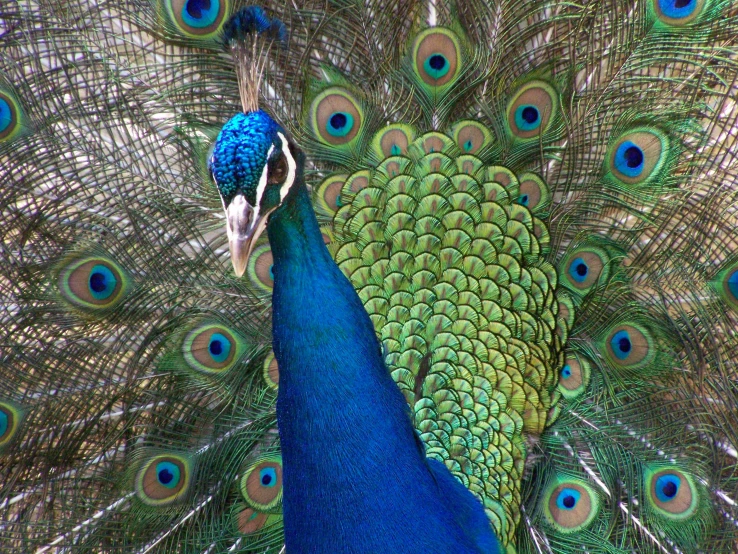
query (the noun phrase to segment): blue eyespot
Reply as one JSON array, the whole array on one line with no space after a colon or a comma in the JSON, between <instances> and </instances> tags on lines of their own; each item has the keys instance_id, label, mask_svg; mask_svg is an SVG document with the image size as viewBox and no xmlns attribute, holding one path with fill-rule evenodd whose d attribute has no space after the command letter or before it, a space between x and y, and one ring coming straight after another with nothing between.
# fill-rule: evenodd
<instances>
[{"instance_id":1,"label":"blue eyespot","mask_svg":"<svg viewBox=\"0 0 738 554\"><path fill-rule=\"evenodd\" d=\"M575 508L582 494L577 489L566 487L561 489L556 499L556 503L557 507L563 510L571 510Z\"/></svg>"},{"instance_id":2,"label":"blue eyespot","mask_svg":"<svg viewBox=\"0 0 738 554\"><path fill-rule=\"evenodd\" d=\"M277 485L277 475L275 469L272 467L265 467L260 470L259 477L261 485L267 487L273 487Z\"/></svg>"},{"instance_id":3,"label":"blue eyespot","mask_svg":"<svg viewBox=\"0 0 738 554\"><path fill-rule=\"evenodd\" d=\"M182 20L188 25L194 28L204 28L212 25L216 20L220 11L220 0L186 0L181 13Z\"/></svg>"},{"instance_id":4,"label":"blue eyespot","mask_svg":"<svg viewBox=\"0 0 738 554\"><path fill-rule=\"evenodd\" d=\"M5 131L13 122L13 112L11 108L9 103L4 99L0 97L0 132Z\"/></svg>"},{"instance_id":5,"label":"blue eyespot","mask_svg":"<svg viewBox=\"0 0 738 554\"><path fill-rule=\"evenodd\" d=\"M518 199L518 203L522 205L527 207L529 204L529 195L525 194L521 195L520 195Z\"/></svg>"},{"instance_id":6,"label":"blue eyespot","mask_svg":"<svg viewBox=\"0 0 738 554\"><path fill-rule=\"evenodd\" d=\"M692 15L697 7L698 3L697 0L658 0L659 9L664 16L674 19L681 19L686 18Z\"/></svg>"},{"instance_id":7,"label":"blue eyespot","mask_svg":"<svg viewBox=\"0 0 738 554\"><path fill-rule=\"evenodd\" d=\"M465 151L469 152L470 151L472 150L473 146L473 144L471 140L467 140L464 144L463 146Z\"/></svg>"},{"instance_id":8,"label":"blue eyespot","mask_svg":"<svg viewBox=\"0 0 738 554\"><path fill-rule=\"evenodd\" d=\"M570 378L572 374L571 367L569 364L565 364L562 368L560 374L563 379L568 379Z\"/></svg>"},{"instance_id":9,"label":"blue eyespot","mask_svg":"<svg viewBox=\"0 0 738 554\"><path fill-rule=\"evenodd\" d=\"M625 330L621 330L614 334L611 339L611 344L612 350L616 357L621 360L627 359L632 350L632 345L629 333Z\"/></svg>"},{"instance_id":10,"label":"blue eyespot","mask_svg":"<svg viewBox=\"0 0 738 554\"><path fill-rule=\"evenodd\" d=\"M656 495L659 501L664 503L672 501L677 496L681 484L681 480L677 475L671 474L663 474L656 479L655 488Z\"/></svg>"},{"instance_id":11,"label":"blue eyespot","mask_svg":"<svg viewBox=\"0 0 738 554\"><path fill-rule=\"evenodd\" d=\"M589 268L585 261L580 257L576 257L578 258L573 259L569 266L569 274L574 281L581 283L585 281L589 273Z\"/></svg>"},{"instance_id":12,"label":"blue eyespot","mask_svg":"<svg viewBox=\"0 0 738 554\"><path fill-rule=\"evenodd\" d=\"M167 488L175 488L179 483L181 476L179 467L174 463L166 461L157 462L156 469L157 481L163 486Z\"/></svg>"},{"instance_id":13,"label":"blue eyespot","mask_svg":"<svg viewBox=\"0 0 738 554\"><path fill-rule=\"evenodd\" d=\"M0 438L4 436L7 433L9 425L9 419L8 415L4 410L0 409Z\"/></svg>"},{"instance_id":14,"label":"blue eyespot","mask_svg":"<svg viewBox=\"0 0 738 554\"><path fill-rule=\"evenodd\" d=\"M390 149L390 152L392 156L400 155L402 152L401 148L396 144L393 144Z\"/></svg>"},{"instance_id":15,"label":"blue eyespot","mask_svg":"<svg viewBox=\"0 0 738 554\"><path fill-rule=\"evenodd\" d=\"M522 131L531 131L537 129L541 124L541 120L540 113L537 107L531 104L519 105L515 111L515 122L517 127Z\"/></svg>"},{"instance_id":16,"label":"blue eyespot","mask_svg":"<svg viewBox=\"0 0 738 554\"><path fill-rule=\"evenodd\" d=\"M618 146L615 156L615 168L624 175L631 178L637 177L643 172L645 157L642 149L632 142L627 140Z\"/></svg>"},{"instance_id":17,"label":"blue eyespot","mask_svg":"<svg viewBox=\"0 0 738 554\"><path fill-rule=\"evenodd\" d=\"M424 70L430 77L437 80L445 76L449 71L451 66L445 56L439 53L434 53L427 57L424 63Z\"/></svg>"},{"instance_id":18,"label":"blue eyespot","mask_svg":"<svg viewBox=\"0 0 738 554\"><path fill-rule=\"evenodd\" d=\"M328 119L326 127L327 132L332 136L337 137L344 137L350 132L354 125L354 118L350 113L344 112L334 112Z\"/></svg>"},{"instance_id":19,"label":"blue eyespot","mask_svg":"<svg viewBox=\"0 0 738 554\"><path fill-rule=\"evenodd\" d=\"M734 299L738 299L738 269L736 269L728 276L727 281L727 286L730 293Z\"/></svg>"},{"instance_id":20,"label":"blue eyespot","mask_svg":"<svg viewBox=\"0 0 738 554\"><path fill-rule=\"evenodd\" d=\"M90 272L89 277L89 289L93 298L97 300L104 300L110 297L116 289L117 284L117 280L112 271L103 265L95 265Z\"/></svg>"},{"instance_id":21,"label":"blue eyespot","mask_svg":"<svg viewBox=\"0 0 738 554\"><path fill-rule=\"evenodd\" d=\"M231 343L223 334L215 332L211 335L208 347L211 356L215 362L222 363L227 360L231 349Z\"/></svg>"}]
</instances>

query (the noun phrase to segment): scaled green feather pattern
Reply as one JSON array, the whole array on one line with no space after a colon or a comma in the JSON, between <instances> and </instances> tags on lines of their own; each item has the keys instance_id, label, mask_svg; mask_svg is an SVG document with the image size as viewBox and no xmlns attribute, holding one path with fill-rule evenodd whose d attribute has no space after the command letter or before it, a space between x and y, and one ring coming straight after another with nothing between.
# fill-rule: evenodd
<instances>
[{"instance_id":1,"label":"scaled green feather pattern","mask_svg":"<svg viewBox=\"0 0 738 554\"><path fill-rule=\"evenodd\" d=\"M451 137L428 132L407 145L406 155L388 156L371 174L358 173L346 178L339 196L347 205L337 211L332 251L339 266L350 278L375 325L386 352L387 365L414 412L415 423L429 455L442 462L481 499L495 528L511 543L520 518L521 482L527 450L525 438L541 434L557 395L553 391L561 360L562 340L557 331L556 271L541 255L549 240L541 221L537 227L529 210L517 203L516 180L506 188L494 180L497 172L472 155L464 154ZM324 182L331 187L337 178L331 176ZM358 179L364 186L354 191Z\"/></svg>"},{"instance_id":2,"label":"scaled green feather pattern","mask_svg":"<svg viewBox=\"0 0 738 554\"><path fill-rule=\"evenodd\" d=\"M267 2L264 9L284 22L291 35L286 49L272 49L260 101L305 151L313 200L330 252L356 289L374 324L389 370L405 397L426 455L441 462L478 497L508 553L729 553L738 550L738 243L734 238L738 197L738 8L729 0L552 2L542 0L392 1L310 0L295 3ZM242 2L226 0L14 1L0 0L0 549L4 552L233 552L282 553L281 461L274 409L280 377L271 342L271 253L266 240L258 245L242 280L232 274L220 200L206 167L218 129L241 107L231 60L217 44L221 27ZM362 433L372 433L372 421L355 421Z\"/></svg>"}]
</instances>

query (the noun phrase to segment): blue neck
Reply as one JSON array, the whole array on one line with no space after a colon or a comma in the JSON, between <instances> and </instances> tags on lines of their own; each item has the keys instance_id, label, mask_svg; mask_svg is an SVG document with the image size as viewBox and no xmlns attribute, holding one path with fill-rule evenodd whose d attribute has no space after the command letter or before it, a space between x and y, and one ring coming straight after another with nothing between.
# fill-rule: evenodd
<instances>
[{"instance_id":1,"label":"blue neck","mask_svg":"<svg viewBox=\"0 0 738 554\"><path fill-rule=\"evenodd\" d=\"M425 458L412 426L407 404L385 366L373 325L350 282L334 263L325 245L305 187L301 182L295 185L282 206L272 214L267 229L274 259L273 322L273 345L280 372L277 412L284 468L283 509L287 552L394 552L411 553L472 552L470 538L462 536L459 520L480 523L491 533L480 504L439 464L434 470ZM471 500L475 508L453 504Z\"/></svg>"},{"instance_id":2,"label":"blue neck","mask_svg":"<svg viewBox=\"0 0 738 554\"><path fill-rule=\"evenodd\" d=\"M295 448L301 450L301 458L314 456L319 460L324 459L328 450L355 448L352 457L343 463L340 472L331 471L332 478L341 479L341 471L352 474L365 471L365 458L373 448L387 448L386 452L408 451L416 461L422 462L415 440L407 405L385 366L373 325L352 285L333 261L324 242L305 187L300 185L293 196L269 221L268 232L274 260L273 327L273 344L280 371L278 412L282 442L296 440ZM367 442L368 429L378 426L386 428ZM372 421L367 429L362 426L361 421ZM292 430L299 434L291 437ZM316 441L323 446L316 448Z\"/></svg>"}]
</instances>

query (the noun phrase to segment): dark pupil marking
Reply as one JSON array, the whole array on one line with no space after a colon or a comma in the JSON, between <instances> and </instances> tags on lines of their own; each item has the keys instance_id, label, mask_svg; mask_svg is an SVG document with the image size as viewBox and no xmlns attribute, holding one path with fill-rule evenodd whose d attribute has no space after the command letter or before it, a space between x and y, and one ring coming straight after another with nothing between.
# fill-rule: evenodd
<instances>
[{"instance_id":1,"label":"dark pupil marking","mask_svg":"<svg viewBox=\"0 0 738 554\"><path fill-rule=\"evenodd\" d=\"M539 118L539 114L538 110L534 107L528 106L523 109L522 113L522 117L528 124L532 124L536 122Z\"/></svg>"},{"instance_id":2,"label":"dark pupil marking","mask_svg":"<svg viewBox=\"0 0 738 554\"><path fill-rule=\"evenodd\" d=\"M347 123L347 118L345 114L341 113L337 113L332 115L330 119L330 124L334 129L339 130L343 128Z\"/></svg>"},{"instance_id":3,"label":"dark pupil marking","mask_svg":"<svg viewBox=\"0 0 738 554\"><path fill-rule=\"evenodd\" d=\"M106 280L105 275L101 272L95 272L90 275L89 281L90 287L93 291L97 293L101 293L105 291L106 287Z\"/></svg>"},{"instance_id":4,"label":"dark pupil marking","mask_svg":"<svg viewBox=\"0 0 738 554\"><path fill-rule=\"evenodd\" d=\"M220 355L223 351L223 346L221 342L222 341L216 340L212 340L209 345L209 349L212 355L216 356Z\"/></svg>"},{"instance_id":5,"label":"dark pupil marking","mask_svg":"<svg viewBox=\"0 0 738 554\"><path fill-rule=\"evenodd\" d=\"M662 488L662 492L666 497L673 498L677 493L677 488L676 483L671 481L667 481Z\"/></svg>"},{"instance_id":6,"label":"dark pupil marking","mask_svg":"<svg viewBox=\"0 0 738 554\"><path fill-rule=\"evenodd\" d=\"M211 6L211 0L188 0L186 7L187 13L192 17L199 20L203 16L202 12L210 10Z\"/></svg>"},{"instance_id":7,"label":"dark pupil marking","mask_svg":"<svg viewBox=\"0 0 738 554\"><path fill-rule=\"evenodd\" d=\"M571 370L569 366L567 364L562 370L562 372L561 373L564 378L569 378L571 375Z\"/></svg>"},{"instance_id":8,"label":"dark pupil marking","mask_svg":"<svg viewBox=\"0 0 738 554\"><path fill-rule=\"evenodd\" d=\"M692 0L676 0L675 3L675 8L679 9L687 6L692 3Z\"/></svg>"},{"instance_id":9,"label":"dark pupil marking","mask_svg":"<svg viewBox=\"0 0 738 554\"><path fill-rule=\"evenodd\" d=\"M433 54L429 59L429 66L433 69L437 71L441 70L445 67L446 63L445 57L439 54Z\"/></svg>"},{"instance_id":10,"label":"dark pupil marking","mask_svg":"<svg viewBox=\"0 0 738 554\"><path fill-rule=\"evenodd\" d=\"M583 263L579 263L575 268L576 273L580 276L583 277L587 275L588 271L588 269L587 265Z\"/></svg>"},{"instance_id":11,"label":"dark pupil marking","mask_svg":"<svg viewBox=\"0 0 738 554\"><path fill-rule=\"evenodd\" d=\"M631 349L631 343L629 339L625 337L618 339L618 347L620 351L626 353L630 351Z\"/></svg>"},{"instance_id":12,"label":"dark pupil marking","mask_svg":"<svg viewBox=\"0 0 738 554\"><path fill-rule=\"evenodd\" d=\"M263 485L267 486L271 483L272 479L271 475L267 474L265 474L262 476L262 480L261 480Z\"/></svg>"},{"instance_id":13,"label":"dark pupil marking","mask_svg":"<svg viewBox=\"0 0 738 554\"><path fill-rule=\"evenodd\" d=\"M527 194L526 195L522 195L520 198L521 203L525 205L527 205L529 200L529 198Z\"/></svg>"},{"instance_id":14,"label":"dark pupil marking","mask_svg":"<svg viewBox=\"0 0 738 554\"><path fill-rule=\"evenodd\" d=\"M158 478L161 483L165 485L171 483L174 478L173 474L170 470L166 469L161 469L158 473Z\"/></svg>"},{"instance_id":15,"label":"dark pupil marking","mask_svg":"<svg viewBox=\"0 0 738 554\"><path fill-rule=\"evenodd\" d=\"M565 507L569 509L571 509L575 506L576 502L576 500L573 496L569 495L568 495L563 498L562 502Z\"/></svg>"},{"instance_id":16,"label":"dark pupil marking","mask_svg":"<svg viewBox=\"0 0 738 554\"><path fill-rule=\"evenodd\" d=\"M627 148L624 154L626 161L627 166L630 168L636 168L640 166L643 162L643 153L639 147L632 146Z\"/></svg>"}]
</instances>

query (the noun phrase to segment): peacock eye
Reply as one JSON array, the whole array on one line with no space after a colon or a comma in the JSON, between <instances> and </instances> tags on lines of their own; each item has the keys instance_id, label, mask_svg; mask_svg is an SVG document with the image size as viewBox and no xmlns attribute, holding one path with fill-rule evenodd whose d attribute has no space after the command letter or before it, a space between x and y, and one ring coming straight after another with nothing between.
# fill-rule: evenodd
<instances>
[{"instance_id":1,"label":"peacock eye","mask_svg":"<svg viewBox=\"0 0 738 554\"><path fill-rule=\"evenodd\" d=\"M267 180L267 184L271 185L274 184L279 184L283 183L287 175L288 170L288 166L285 154L281 153L276 157L268 162Z\"/></svg>"}]
</instances>

